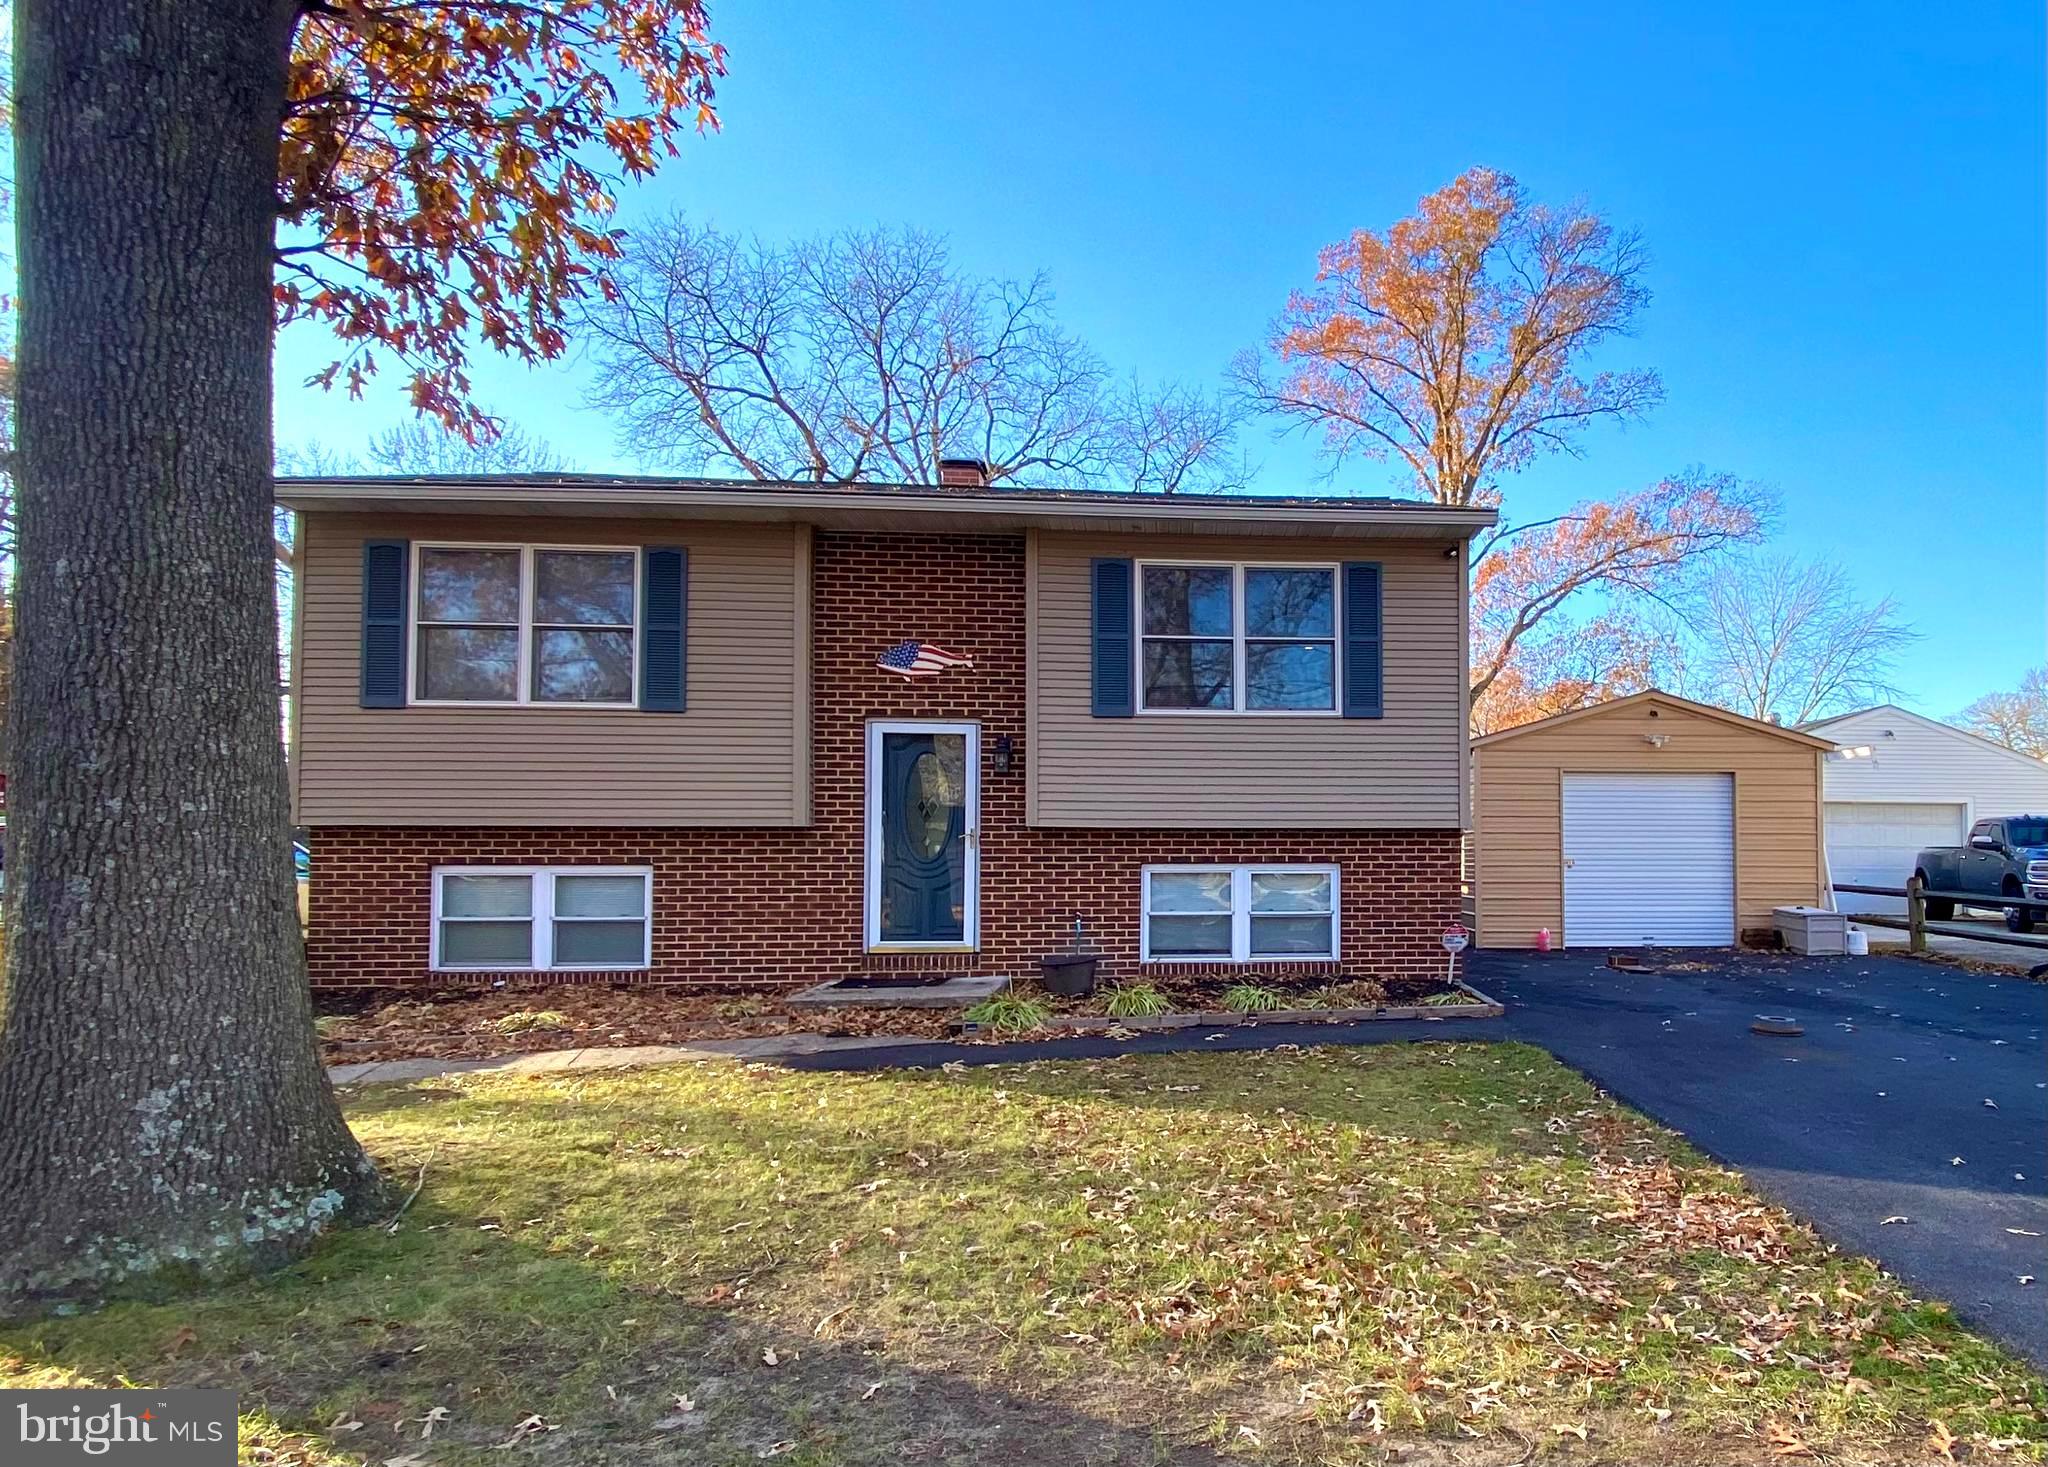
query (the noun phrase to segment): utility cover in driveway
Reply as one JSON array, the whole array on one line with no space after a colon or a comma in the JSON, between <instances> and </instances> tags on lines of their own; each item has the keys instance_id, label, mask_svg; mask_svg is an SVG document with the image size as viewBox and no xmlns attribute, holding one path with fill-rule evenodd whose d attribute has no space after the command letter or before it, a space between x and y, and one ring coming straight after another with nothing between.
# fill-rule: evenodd
<instances>
[{"instance_id":1,"label":"utility cover in driveway","mask_svg":"<svg viewBox=\"0 0 2048 1467\"><path fill-rule=\"evenodd\" d=\"M1563 773L1562 828L1565 945L1570 946L1729 946L1735 942L1733 778L1725 773Z\"/></svg>"}]
</instances>

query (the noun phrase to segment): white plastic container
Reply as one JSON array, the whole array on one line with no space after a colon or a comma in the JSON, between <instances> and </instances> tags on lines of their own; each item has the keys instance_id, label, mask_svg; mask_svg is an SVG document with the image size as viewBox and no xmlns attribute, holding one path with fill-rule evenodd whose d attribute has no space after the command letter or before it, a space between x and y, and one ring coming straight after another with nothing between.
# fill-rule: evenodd
<instances>
[{"instance_id":1,"label":"white plastic container","mask_svg":"<svg viewBox=\"0 0 2048 1467\"><path fill-rule=\"evenodd\" d=\"M1867 956L1869 951L1869 938L1865 930L1851 925L1846 934L1847 955L1859 957Z\"/></svg>"}]
</instances>

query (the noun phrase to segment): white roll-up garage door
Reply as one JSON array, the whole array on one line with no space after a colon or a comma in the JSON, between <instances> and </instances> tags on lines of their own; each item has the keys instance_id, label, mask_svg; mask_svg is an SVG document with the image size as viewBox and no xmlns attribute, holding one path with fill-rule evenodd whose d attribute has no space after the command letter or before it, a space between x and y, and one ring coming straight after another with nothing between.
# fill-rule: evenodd
<instances>
[{"instance_id":1,"label":"white roll-up garage door","mask_svg":"<svg viewBox=\"0 0 2048 1467\"><path fill-rule=\"evenodd\" d=\"M1568 946L1728 946L1735 942L1733 778L1726 774L1598 774L1566 772L1562 777L1562 830L1564 863L1564 943Z\"/></svg>"},{"instance_id":2,"label":"white roll-up garage door","mask_svg":"<svg viewBox=\"0 0 2048 1467\"><path fill-rule=\"evenodd\" d=\"M1927 847L1963 845L1967 826L1963 803L1906 803L1830 801L1823 807L1830 881L1862 885L1902 887L1914 872L1917 853ZM1842 892L1837 899L1839 909L1851 913L1904 913L1904 900Z\"/></svg>"}]
</instances>

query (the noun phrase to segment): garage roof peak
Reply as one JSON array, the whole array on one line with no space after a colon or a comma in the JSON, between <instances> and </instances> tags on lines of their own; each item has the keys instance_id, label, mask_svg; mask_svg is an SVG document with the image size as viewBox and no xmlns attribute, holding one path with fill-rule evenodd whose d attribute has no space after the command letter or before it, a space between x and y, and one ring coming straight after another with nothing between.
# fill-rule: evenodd
<instances>
[{"instance_id":1,"label":"garage roof peak","mask_svg":"<svg viewBox=\"0 0 2048 1467\"><path fill-rule=\"evenodd\" d=\"M1550 729L1575 721L1646 705L1655 705L1717 720L1733 726L1781 738L1816 749L1832 751L1838 746L1832 740L1786 726L1749 718L1724 708L1691 700L1655 688L1638 693L1572 710L1479 737L1472 741L1473 747L1482 747L1537 731Z\"/></svg>"}]
</instances>

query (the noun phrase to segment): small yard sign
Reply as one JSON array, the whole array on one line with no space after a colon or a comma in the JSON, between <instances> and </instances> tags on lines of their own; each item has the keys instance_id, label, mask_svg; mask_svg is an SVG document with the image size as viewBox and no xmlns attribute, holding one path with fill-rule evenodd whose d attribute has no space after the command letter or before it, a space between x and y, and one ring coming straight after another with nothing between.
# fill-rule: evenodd
<instances>
[{"instance_id":1,"label":"small yard sign","mask_svg":"<svg viewBox=\"0 0 2048 1467\"><path fill-rule=\"evenodd\" d=\"M1455 983L1457 955L1468 946L1470 938L1469 930L1455 919L1444 931L1442 938L1443 945L1449 954L1446 977L1447 983Z\"/></svg>"}]
</instances>

